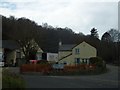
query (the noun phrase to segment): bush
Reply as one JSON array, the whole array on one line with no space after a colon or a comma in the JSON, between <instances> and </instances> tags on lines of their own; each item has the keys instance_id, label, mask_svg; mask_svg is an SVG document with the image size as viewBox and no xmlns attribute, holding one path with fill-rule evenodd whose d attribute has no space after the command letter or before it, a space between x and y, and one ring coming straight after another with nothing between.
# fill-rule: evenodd
<instances>
[{"instance_id":1,"label":"bush","mask_svg":"<svg viewBox=\"0 0 120 90\"><path fill-rule=\"evenodd\" d=\"M102 58L98 57L91 57L90 60L90 64L95 64L97 69L98 68L101 69L99 68L103 69L107 67L106 66L105 62Z\"/></svg>"},{"instance_id":2,"label":"bush","mask_svg":"<svg viewBox=\"0 0 120 90\"><path fill-rule=\"evenodd\" d=\"M21 79L23 78L18 75L7 70L3 70L2 75L3 73L2 78L2 86L3 90L6 88L17 88L21 90L23 90L25 87L25 83L23 79Z\"/></svg>"},{"instance_id":3,"label":"bush","mask_svg":"<svg viewBox=\"0 0 120 90\"><path fill-rule=\"evenodd\" d=\"M83 64L77 64L79 65L70 66L66 65L68 66L64 66L64 71L70 71L68 72L76 71L89 70L95 70L96 66L95 64L89 64L91 65Z\"/></svg>"}]
</instances>

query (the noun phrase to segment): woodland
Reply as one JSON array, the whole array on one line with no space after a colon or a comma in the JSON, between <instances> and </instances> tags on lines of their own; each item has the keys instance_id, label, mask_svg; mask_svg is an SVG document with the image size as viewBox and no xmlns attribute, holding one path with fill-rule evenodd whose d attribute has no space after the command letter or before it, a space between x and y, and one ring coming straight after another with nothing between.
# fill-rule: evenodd
<instances>
[{"instance_id":1,"label":"woodland","mask_svg":"<svg viewBox=\"0 0 120 90\"><path fill-rule=\"evenodd\" d=\"M76 33L71 29L68 27L63 28L59 27L54 27L46 23L41 24L43 25L38 25L36 22L24 17L18 18L16 18L13 16L8 17L2 16L2 40L13 40L19 43L25 54L25 52L29 52L31 51L30 44L31 40L33 40L41 47L44 52L47 52L58 53L59 47L59 43L61 40L62 44L78 44L83 41L86 41L97 49L97 56L98 56L102 58L107 62L105 63L110 63L118 65L120 60L120 31L111 27L110 29L105 31L101 38L99 38L99 33L96 26L95 28L94 26L89 30L90 32L90 34L86 35L81 32L77 33ZM36 47L33 42L31 46ZM31 49L34 50L35 48ZM23 49L26 48L25 50Z\"/></svg>"}]
</instances>

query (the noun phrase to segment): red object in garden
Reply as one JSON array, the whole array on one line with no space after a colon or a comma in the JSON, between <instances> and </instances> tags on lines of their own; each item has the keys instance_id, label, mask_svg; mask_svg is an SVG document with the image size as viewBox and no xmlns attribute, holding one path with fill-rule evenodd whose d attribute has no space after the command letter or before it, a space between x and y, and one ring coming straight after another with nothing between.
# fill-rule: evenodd
<instances>
[{"instance_id":1,"label":"red object in garden","mask_svg":"<svg viewBox=\"0 0 120 90\"><path fill-rule=\"evenodd\" d=\"M30 63L35 64L37 64L37 60L30 60Z\"/></svg>"}]
</instances>

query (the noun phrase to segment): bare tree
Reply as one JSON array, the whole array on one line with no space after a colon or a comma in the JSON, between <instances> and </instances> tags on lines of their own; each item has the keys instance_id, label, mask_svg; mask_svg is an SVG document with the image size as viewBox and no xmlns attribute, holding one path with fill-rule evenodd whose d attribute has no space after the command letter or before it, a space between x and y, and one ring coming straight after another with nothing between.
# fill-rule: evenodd
<instances>
[{"instance_id":1,"label":"bare tree","mask_svg":"<svg viewBox=\"0 0 120 90\"><path fill-rule=\"evenodd\" d=\"M34 58L36 54L39 47L37 43L36 43L34 39L31 39L27 38L23 40L17 40L17 41L19 44L23 53L24 53L26 62L27 64L31 58L32 60L31 55L31 54L34 55Z\"/></svg>"},{"instance_id":2,"label":"bare tree","mask_svg":"<svg viewBox=\"0 0 120 90\"><path fill-rule=\"evenodd\" d=\"M113 42L117 42L120 41L120 31L115 29L111 29L107 32L110 34L111 38L111 39Z\"/></svg>"}]
</instances>

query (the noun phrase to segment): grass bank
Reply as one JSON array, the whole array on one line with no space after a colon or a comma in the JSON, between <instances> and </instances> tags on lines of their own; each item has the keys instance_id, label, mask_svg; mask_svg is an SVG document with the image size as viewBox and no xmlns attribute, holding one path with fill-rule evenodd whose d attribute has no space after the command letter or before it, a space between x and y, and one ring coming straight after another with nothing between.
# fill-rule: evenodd
<instances>
[{"instance_id":1,"label":"grass bank","mask_svg":"<svg viewBox=\"0 0 120 90\"><path fill-rule=\"evenodd\" d=\"M7 89L5 88L10 88L8 89L12 88L16 88L20 90L24 90L25 88L25 82L23 78L18 74L11 72L7 69L3 69L2 72L2 90Z\"/></svg>"}]
</instances>

